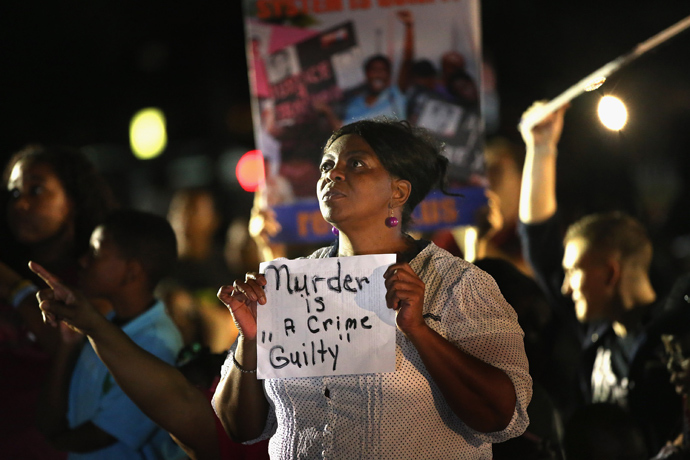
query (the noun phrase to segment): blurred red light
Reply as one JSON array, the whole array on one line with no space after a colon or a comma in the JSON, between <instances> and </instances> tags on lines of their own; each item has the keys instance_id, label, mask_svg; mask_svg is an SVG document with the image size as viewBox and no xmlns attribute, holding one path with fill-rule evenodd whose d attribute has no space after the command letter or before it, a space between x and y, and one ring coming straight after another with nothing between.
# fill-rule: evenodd
<instances>
[{"instance_id":1,"label":"blurred red light","mask_svg":"<svg viewBox=\"0 0 690 460\"><path fill-rule=\"evenodd\" d=\"M240 185L243 190L250 192L256 191L260 184L265 181L264 159L260 150L251 150L242 155L236 166L236 176Z\"/></svg>"}]
</instances>

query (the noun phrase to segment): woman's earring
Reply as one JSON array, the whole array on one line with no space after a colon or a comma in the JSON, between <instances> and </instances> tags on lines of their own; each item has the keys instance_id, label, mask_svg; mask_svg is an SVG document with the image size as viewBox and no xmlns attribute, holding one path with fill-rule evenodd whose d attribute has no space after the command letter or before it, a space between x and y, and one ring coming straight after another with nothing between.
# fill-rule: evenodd
<instances>
[{"instance_id":1,"label":"woman's earring","mask_svg":"<svg viewBox=\"0 0 690 460\"><path fill-rule=\"evenodd\" d=\"M394 215L393 217L393 210L394 209L390 208L390 216L385 219L385 225L390 228L396 227L398 225L399 221Z\"/></svg>"},{"instance_id":2,"label":"woman's earring","mask_svg":"<svg viewBox=\"0 0 690 460\"><path fill-rule=\"evenodd\" d=\"M340 235L339 234L339 230L335 227L333 226L331 229L332 234L336 236Z\"/></svg>"}]
</instances>

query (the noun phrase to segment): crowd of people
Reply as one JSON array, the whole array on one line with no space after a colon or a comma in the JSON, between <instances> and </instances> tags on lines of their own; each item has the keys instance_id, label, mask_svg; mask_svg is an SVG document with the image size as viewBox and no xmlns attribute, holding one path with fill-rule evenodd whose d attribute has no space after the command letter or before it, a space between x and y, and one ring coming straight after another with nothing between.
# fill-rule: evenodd
<instances>
[{"instance_id":1,"label":"crowd of people","mask_svg":"<svg viewBox=\"0 0 690 460\"><path fill-rule=\"evenodd\" d=\"M0 390L3 394L0 451L6 458L85 459L287 459L298 458L609 459L688 458L688 353L690 349L690 275L680 276L669 292L658 292L649 277L653 248L645 227L634 217L619 211L592 214L564 223L556 195L557 148L567 111L565 107L523 133L524 159L503 152L488 160L491 207L477 224L483 230L477 259L464 260L459 247L411 231L411 213L434 187L450 195L447 179L449 164L441 143L427 129L389 118L364 119L337 127L323 148L316 191L323 218L333 227L334 243L301 255L308 260L394 253L397 260L382 273L386 294L379 301L394 313L396 372L257 379L258 312L267 304L266 280L257 263L284 255L285 248L271 245L269 236L280 230L265 206L228 228L226 248L218 244L219 215L209 190L185 189L174 194L167 217L119 206L92 164L77 150L32 145L14 155L4 170L2 235L4 248L0 262Z\"/></svg>"}]
</instances>

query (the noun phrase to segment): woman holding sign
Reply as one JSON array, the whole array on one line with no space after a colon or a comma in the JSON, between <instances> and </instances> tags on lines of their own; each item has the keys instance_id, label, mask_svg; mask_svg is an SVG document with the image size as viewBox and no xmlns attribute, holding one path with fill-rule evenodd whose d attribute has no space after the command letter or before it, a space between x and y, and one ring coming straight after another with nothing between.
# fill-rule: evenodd
<instances>
[{"instance_id":1,"label":"woman holding sign","mask_svg":"<svg viewBox=\"0 0 690 460\"><path fill-rule=\"evenodd\" d=\"M266 303L264 275L248 274L245 280L221 288L218 295L232 313L240 333L234 352L229 355L213 404L228 433L236 440L253 442L270 437L270 458L424 458L491 459L491 445L522 434L528 423L526 409L531 397L531 380L516 314L503 298L493 279L476 267L427 241L415 240L405 233L413 210L434 186L443 184L447 162L438 143L424 131L403 122L384 120L364 120L342 127L331 136L324 150L317 192L323 217L339 231L336 243L316 251L310 258L396 253L398 261L385 271L386 305L396 311L396 371L389 373L258 380L256 376L257 360L257 310Z\"/></svg>"}]
</instances>

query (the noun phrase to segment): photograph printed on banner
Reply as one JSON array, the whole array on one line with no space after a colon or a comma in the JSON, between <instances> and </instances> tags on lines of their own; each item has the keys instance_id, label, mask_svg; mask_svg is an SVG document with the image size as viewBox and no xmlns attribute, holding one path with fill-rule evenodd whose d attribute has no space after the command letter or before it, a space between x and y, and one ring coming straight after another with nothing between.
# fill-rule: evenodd
<instances>
[{"instance_id":1,"label":"photograph printed on banner","mask_svg":"<svg viewBox=\"0 0 690 460\"><path fill-rule=\"evenodd\" d=\"M270 206L289 204L295 200L314 199L322 149L330 134L341 126L359 120L383 116L403 120L428 129L444 143L450 163L448 180L453 187L486 186L482 151L484 126L480 101L482 64L478 0L415 4L398 7L389 2L327 2L319 7L297 6L284 2L244 0L244 9L250 68L250 88L253 101L257 147L261 150L267 163L266 189L273 183L281 183L282 195L263 190L272 197Z\"/></svg>"}]
</instances>

